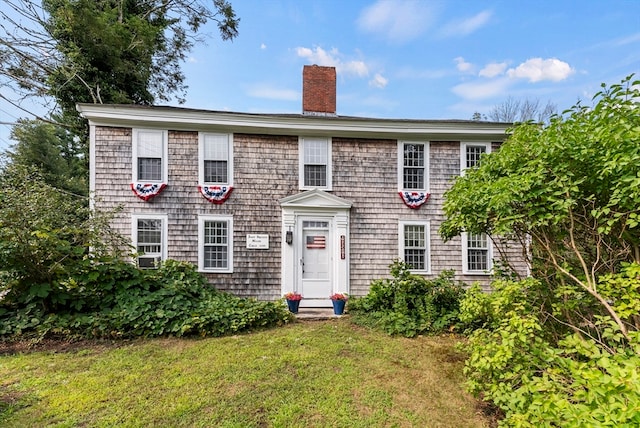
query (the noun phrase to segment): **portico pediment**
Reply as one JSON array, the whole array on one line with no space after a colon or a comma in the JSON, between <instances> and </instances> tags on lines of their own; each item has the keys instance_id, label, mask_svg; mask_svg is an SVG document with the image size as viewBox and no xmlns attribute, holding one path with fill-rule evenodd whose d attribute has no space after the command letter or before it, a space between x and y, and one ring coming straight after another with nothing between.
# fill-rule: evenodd
<instances>
[{"instance_id":1,"label":"portico pediment","mask_svg":"<svg viewBox=\"0 0 640 428\"><path fill-rule=\"evenodd\" d=\"M310 208L323 209L348 210L352 207L352 202L318 189L313 189L283 198L279 201L283 209L290 208Z\"/></svg>"}]
</instances>

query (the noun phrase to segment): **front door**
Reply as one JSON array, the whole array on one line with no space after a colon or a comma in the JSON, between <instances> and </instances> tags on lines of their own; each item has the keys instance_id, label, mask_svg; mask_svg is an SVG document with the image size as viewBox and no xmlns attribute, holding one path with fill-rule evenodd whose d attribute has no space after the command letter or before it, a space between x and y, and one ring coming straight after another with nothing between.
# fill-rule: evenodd
<instances>
[{"instance_id":1,"label":"front door","mask_svg":"<svg viewBox=\"0 0 640 428\"><path fill-rule=\"evenodd\" d=\"M301 285L300 290L304 298L305 303L311 304L314 299L321 299L326 301L332 293L332 268L333 264L331 258L331 224L330 219L316 218L301 218L300 224L301 230L298 236L301 236L302 242L300 242L300 260L299 277L301 280Z\"/></svg>"}]
</instances>

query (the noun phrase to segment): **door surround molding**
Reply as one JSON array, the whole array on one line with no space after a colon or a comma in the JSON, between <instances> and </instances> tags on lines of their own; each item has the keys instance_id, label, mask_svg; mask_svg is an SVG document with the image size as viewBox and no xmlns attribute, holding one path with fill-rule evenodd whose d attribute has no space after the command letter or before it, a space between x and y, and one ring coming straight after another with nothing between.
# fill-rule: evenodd
<instances>
[{"instance_id":1,"label":"door surround molding","mask_svg":"<svg viewBox=\"0 0 640 428\"><path fill-rule=\"evenodd\" d=\"M319 189L314 189L283 198L280 202L282 213L281 288L282 295L291 291L297 291L301 280L298 267L301 241L301 237L297 236L300 230L299 223L301 217L322 217L331 219L331 243L333 241L331 259L332 279L331 292L349 292L349 225L351 202ZM331 302L328 294L325 299L303 299L300 307L331 307ZM287 232L294 233L292 245L287 244L285 239Z\"/></svg>"}]
</instances>

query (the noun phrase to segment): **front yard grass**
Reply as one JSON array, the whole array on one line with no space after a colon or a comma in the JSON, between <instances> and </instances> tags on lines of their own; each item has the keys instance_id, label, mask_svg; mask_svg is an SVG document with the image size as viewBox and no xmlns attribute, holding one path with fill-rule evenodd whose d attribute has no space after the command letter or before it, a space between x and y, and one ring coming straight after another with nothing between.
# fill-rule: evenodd
<instances>
[{"instance_id":1,"label":"front yard grass","mask_svg":"<svg viewBox=\"0 0 640 428\"><path fill-rule=\"evenodd\" d=\"M193 339L149 339L121 343L115 346L99 344L69 350L25 352L0 356L0 425L7 427L256 427L484 427L490 422L478 409L476 401L463 391L462 356L453 349L457 339L449 336L406 338L394 337L355 326L345 319L326 321L300 322L280 328L221 338Z\"/></svg>"}]
</instances>

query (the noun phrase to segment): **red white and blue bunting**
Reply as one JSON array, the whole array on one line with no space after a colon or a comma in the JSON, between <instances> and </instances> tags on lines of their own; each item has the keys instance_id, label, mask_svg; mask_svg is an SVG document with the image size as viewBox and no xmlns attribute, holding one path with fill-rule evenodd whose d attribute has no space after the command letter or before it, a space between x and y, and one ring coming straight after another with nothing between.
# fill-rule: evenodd
<instances>
[{"instance_id":1,"label":"red white and blue bunting","mask_svg":"<svg viewBox=\"0 0 640 428\"><path fill-rule=\"evenodd\" d=\"M198 187L201 194L210 202L216 204L221 204L225 202L228 198L233 190L233 186L222 186L214 185L210 186L206 185L199 185Z\"/></svg>"},{"instance_id":2,"label":"red white and blue bunting","mask_svg":"<svg viewBox=\"0 0 640 428\"><path fill-rule=\"evenodd\" d=\"M167 185L166 183L152 183L154 184L146 183L138 183L134 182L130 184L132 190L141 200L147 201L152 198L159 194Z\"/></svg>"},{"instance_id":3,"label":"red white and blue bunting","mask_svg":"<svg viewBox=\"0 0 640 428\"><path fill-rule=\"evenodd\" d=\"M430 194L425 192L405 191L400 191L399 194L404 203L410 208L415 209L419 208L423 204L428 200Z\"/></svg>"}]
</instances>

